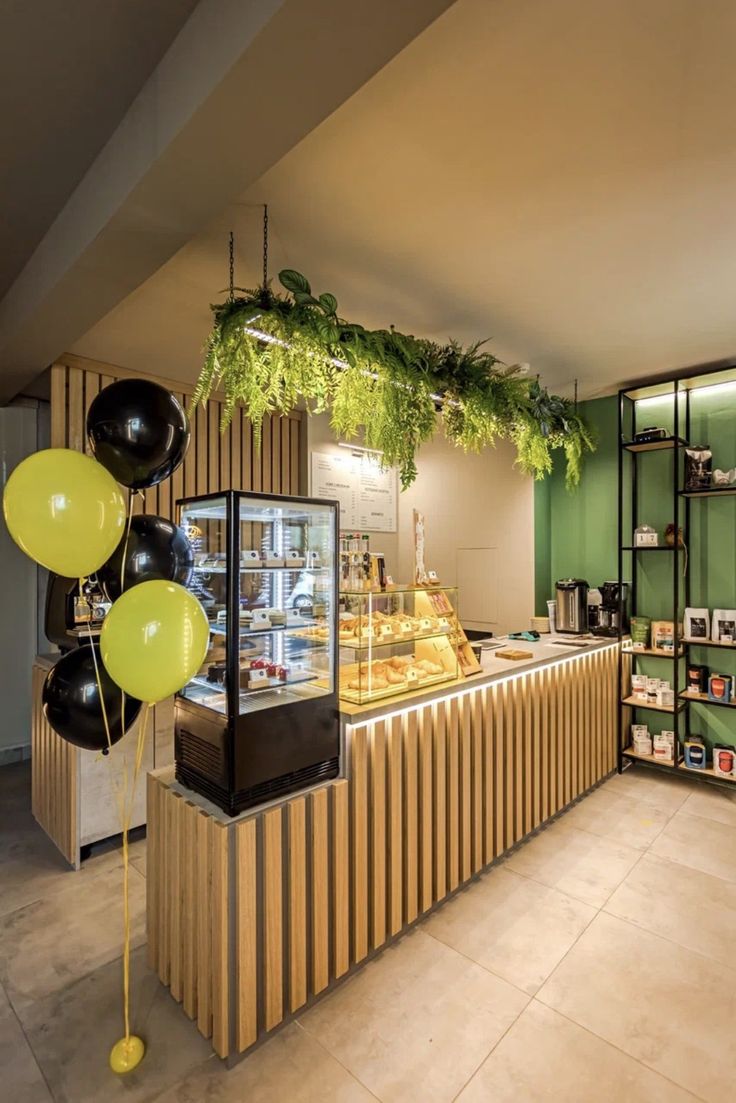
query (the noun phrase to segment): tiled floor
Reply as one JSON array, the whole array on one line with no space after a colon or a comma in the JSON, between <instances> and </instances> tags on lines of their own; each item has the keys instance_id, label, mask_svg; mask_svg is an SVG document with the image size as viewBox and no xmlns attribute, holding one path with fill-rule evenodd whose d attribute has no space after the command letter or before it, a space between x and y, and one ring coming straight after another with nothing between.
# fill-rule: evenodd
<instances>
[{"instance_id":1,"label":"tiled floor","mask_svg":"<svg viewBox=\"0 0 736 1103\"><path fill-rule=\"evenodd\" d=\"M231 1071L227 1071L144 963L145 842L133 844L133 1024L149 1045L140 1070L119 1081L107 1070L107 1051L120 1032L120 854L111 847L92 857L79 874L70 873L30 816L29 769L26 763L0 769L0 1098L19 1103L93 1103L124 1098L130 1103L438 1103L524 1103L539 1100L567 1103L683 1103L688 1100L732 1101L736 1090L736 795L634 769L614 778L460 894Z\"/></svg>"}]
</instances>

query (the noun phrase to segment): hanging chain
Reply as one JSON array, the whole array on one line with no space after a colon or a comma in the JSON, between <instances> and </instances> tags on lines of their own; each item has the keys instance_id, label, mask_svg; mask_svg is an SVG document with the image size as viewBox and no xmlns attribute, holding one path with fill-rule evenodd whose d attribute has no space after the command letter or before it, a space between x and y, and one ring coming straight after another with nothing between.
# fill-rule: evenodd
<instances>
[{"instance_id":1,"label":"hanging chain","mask_svg":"<svg viewBox=\"0 0 736 1103\"><path fill-rule=\"evenodd\" d=\"M229 299L231 303L234 298L234 235L232 231L230 231L229 238Z\"/></svg>"},{"instance_id":2,"label":"hanging chain","mask_svg":"<svg viewBox=\"0 0 736 1103\"><path fill-rule=\"evenodd\" d=\"M264 203L263 214L263 287L265 288L268 283L268 205Z\"/></svg>"}]
</instances>

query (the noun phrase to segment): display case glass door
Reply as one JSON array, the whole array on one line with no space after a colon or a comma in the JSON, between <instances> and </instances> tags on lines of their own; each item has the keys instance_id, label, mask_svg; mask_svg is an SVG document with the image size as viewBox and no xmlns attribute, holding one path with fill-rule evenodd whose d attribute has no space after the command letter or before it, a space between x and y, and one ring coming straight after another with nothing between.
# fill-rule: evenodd
<instances>
[{"instance_id":1,"label":"display case glass door","mask_svg":"<svg viewBox=\"0 0 736 1103\"><path fill-rule=\"evenodd\" d=\"M239 710L241 714L332 694L335 690L334 621L336 606L336 557L334 512L318 504L262 499L255 506L252 500L239 499L239 565L238 635L239 645Z\"/></svg>"},{"instance_id":2,"label":"display case glass door","mask_svg":"<svg viewBox=\"0 0 736 1103\"><path fill-rule=\"evenodd\" d=\"M227 499L223 496L185 504L181 508L180 524L191 543L194 554L194 567L188 588L200 601L208 618L210 635L208 651L204 663L196 675L181 691L181 696L224 715L227 715L227 661L228 615L227 588L228 568Z\"/></svg>"}]
</instances>

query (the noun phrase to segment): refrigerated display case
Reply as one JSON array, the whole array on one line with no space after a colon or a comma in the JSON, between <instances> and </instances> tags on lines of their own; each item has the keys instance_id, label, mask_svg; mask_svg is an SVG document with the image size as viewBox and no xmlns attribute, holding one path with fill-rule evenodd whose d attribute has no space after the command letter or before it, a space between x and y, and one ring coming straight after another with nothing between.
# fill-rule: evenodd
<instances>
[{"instance_id":1,"label":"refrigerated display case","mask_svg":"<svg viewBox=\"0 0 736 1103\"><path fill-rule=\"evenodd\" d=\"M210 644L205 663L176 697L176 778L232 814L339 774L339 723L337 681L337 551L339 506L336 502L231 491L178 501L178 518L194 548L194 568L189 588L204 606L210 625Z\"/></svg>"},{"instance_id":2,"label":"refrigerated display case","mask_svg":"<svg viewBox=\"0 0 736 1103\"><path fill-rule=\"evenodd\" d=\"M340 656L340 697L360 705L395 695L457 679L463 675L460 648L466 642L457 618L457 589L450 587L419 588L415 587L395 587L382 592L341 591L338 631Z\"/></svg>"}]
</instances>

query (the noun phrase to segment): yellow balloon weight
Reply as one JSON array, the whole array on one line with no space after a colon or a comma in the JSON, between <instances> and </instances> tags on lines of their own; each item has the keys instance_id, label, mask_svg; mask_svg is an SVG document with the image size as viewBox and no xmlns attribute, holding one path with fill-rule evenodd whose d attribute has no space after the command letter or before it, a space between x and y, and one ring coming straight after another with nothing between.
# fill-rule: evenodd
<instances>
[{"instance_id":1,"label":"yellow balloon weight","mask_svg":"<svg viewBox=\"0 0 736 1103\"><path fill-rule=\"evenodd\" d=\"M32 559L57 574L73 578L86 577L103 565L121 541L126 519L125 499L113 476L94 459L72 449L46 449L30 455L17 466L8 479L3 496L3 512L8 529L14 541Z\"/></svg>"},{"instance_id":2,"label":"yellow balloon weight","mask_svg":"<svg viewBox=\"0 0 736 1103\"><path fill-rule=\"evenodd\" d=\"M181 689L197 672L205 660L209 639L209 625L205 612L197 599L179 584L155 579L139 584L124 592L111 608L104 621L100 639L100 650L104 665L114 682L130 695L149 704L160 701Z\"/></svg>"}]
</instances>

